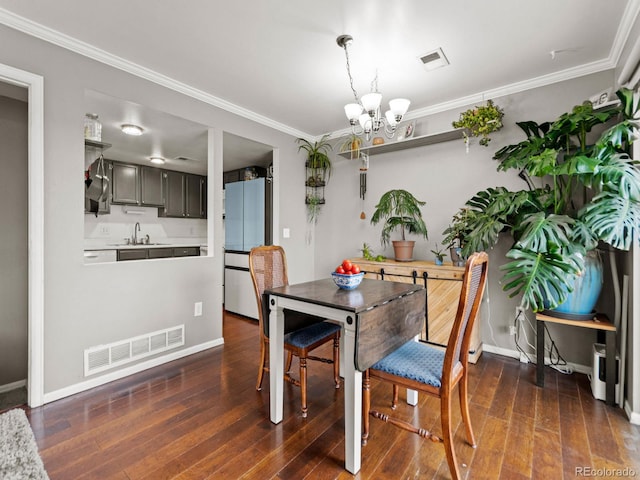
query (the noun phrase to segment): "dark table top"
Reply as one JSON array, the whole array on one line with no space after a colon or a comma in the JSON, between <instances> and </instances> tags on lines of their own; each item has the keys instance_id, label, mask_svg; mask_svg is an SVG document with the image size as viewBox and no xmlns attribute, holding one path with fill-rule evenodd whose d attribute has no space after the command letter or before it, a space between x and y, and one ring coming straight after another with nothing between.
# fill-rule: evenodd
<instances>
[{"instance_id":1,"label":"dark table top","mask_svg":"<svg viewBox=\"0 0 640 480\"><path fill-rule=\"evenodd\" d=\"M264 293L343 310L355 313L359 313L368 309L413 292L424 289L422 285L377 280L364 278L358 287L352 290L339 289L330 278L280 287L265 291Z\"/></svg>"}]
</instances>

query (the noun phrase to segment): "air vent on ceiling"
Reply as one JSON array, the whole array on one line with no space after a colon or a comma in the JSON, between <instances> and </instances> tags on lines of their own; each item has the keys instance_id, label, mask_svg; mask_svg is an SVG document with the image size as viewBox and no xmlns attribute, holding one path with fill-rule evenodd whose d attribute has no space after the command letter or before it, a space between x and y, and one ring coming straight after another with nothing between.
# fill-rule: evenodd
<instances>
[{"instance_id":1,"label":"air vent on ceiling","mask_svg":"<svg viewBox=\"0 0 640 480\"><path fill-rule=\"evenodd\" d=\"M448 60L444 54L441 48L437 49L427 53L420 57L420 59L427 70L431 70L445 66L450 64Z\"/></svg>"},{"instance_id":2,"label":"air vent on ceiling","mask_svg":"<svg viewBox=\"0 0 640 480\"><path fill-rule=\"evenodd\" d=\"M171 328L104 345L97 346L89 348L84 351L84 368L86 376L118 366L129 363L145 357L184 345L185 341L184 332L184 324Z\"/></svg>"},{"instance_id":3,"label":"air vent on ceiling","mask_svg":"<svg viewBox=\"0 0 640 480\"><path fill-rule=\"evenodd\" d=\"M179 156L175 158L175 160L180 161L197 161L189 157L183 156Z\"/></svg>"}]
</instances>

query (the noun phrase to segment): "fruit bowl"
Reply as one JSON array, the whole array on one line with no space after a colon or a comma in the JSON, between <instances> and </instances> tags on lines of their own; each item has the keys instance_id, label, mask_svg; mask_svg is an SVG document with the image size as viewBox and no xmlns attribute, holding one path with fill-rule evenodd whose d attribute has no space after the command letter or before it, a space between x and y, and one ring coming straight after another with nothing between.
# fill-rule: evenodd
<instances>
[{"instance_id":1,"label":"fruit bowl","mask_svg":"<svg viewBox=\"0 0 640 480\"><path fill-rule=\"evenodd\" d=\"M363 272L356 274L340 274L332 271L332 277L335 283L338 287L342 289L351 290L357 288L361 282L365 272Z\"/></svg>"}]
</instances>

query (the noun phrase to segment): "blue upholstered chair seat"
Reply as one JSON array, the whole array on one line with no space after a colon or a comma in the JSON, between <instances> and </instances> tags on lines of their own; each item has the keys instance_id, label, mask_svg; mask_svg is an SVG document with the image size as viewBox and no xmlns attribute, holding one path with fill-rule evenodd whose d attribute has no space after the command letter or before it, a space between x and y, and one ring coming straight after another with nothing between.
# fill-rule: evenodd
<instances>
[{"instance_id":1,"label":"blue upholstered chair seat","mask_svg":"<svg viewBox=\"0 0 640 480\"><path fill-rule=\"evenodd\" d=\"M305 348L311 345L325 337L340 330L340 325L327 322L320 322L292 332L285 335L284 340L287 343L299 348Z\"/></svg>"},{"instance_id":2,"label":"blue upholstered chair seat","mask_svg":"<svg viewBox=\"0 0 640 480\"><path fill-rule=\"evenodd\" d=\"M377 370L426 384L438 388L441 386L442 371L445 351L431 347L423 343L410 341L405 344L373 365L371 368Z\"/></svg>"}]
</instances>

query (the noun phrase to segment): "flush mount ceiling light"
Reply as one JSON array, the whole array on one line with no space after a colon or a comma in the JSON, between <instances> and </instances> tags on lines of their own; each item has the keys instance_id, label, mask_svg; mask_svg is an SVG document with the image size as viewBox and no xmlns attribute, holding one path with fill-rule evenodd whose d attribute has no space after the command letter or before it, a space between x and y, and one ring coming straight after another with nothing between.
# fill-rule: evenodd
<instances>
[{"instance_id":1,"label":"flush mount ceiling light","mask_svg":"<svg viewBox=\"0 0 640 480\"><path fill-rule=\"evenodd\" d=\"M138 136L142 135L144 129L136 125L130 124L124 124L122 125L121 126L121 131L127 135Z\"/></svg>"},{"instance_id":2,"label":"flush mount ceiling light","mask_svg":"<svg viewBox=\"0 0 640 480\"><path fill-rule=\"evenodd\" d=\"M381 116L380 106L382 98L382 94L378 92L377 73L372 83L372 91L360 99L353 85L353 79L350 69L348 47L354 39L349 35L341 35L336 39L338 46L344 49L346 60L346 66L351 88L356 102L345 105L344 110L352 128L352 132L357 135L365 134L367 140L371 139L371 133L377 133L383 126L383 131L388 138L393 137L397 125L406 113L410 104L409 99L398 98L389 101L389 110L385 112L385 117Z\"/></svg>"},{"instance_id":3,"label":"flush mount ceiling light","mask_svg":"<svg viewBox=\"0 0 640 480\"><path fill-rule=\"evenodd\" d=\"M165 163L165 159L161 157L153 156L154 157L150 157L150 162L156 164L163 164Z\"/></svg>"}]
</instances>

